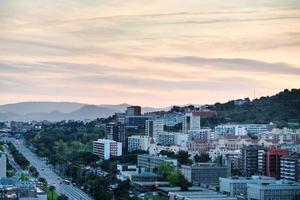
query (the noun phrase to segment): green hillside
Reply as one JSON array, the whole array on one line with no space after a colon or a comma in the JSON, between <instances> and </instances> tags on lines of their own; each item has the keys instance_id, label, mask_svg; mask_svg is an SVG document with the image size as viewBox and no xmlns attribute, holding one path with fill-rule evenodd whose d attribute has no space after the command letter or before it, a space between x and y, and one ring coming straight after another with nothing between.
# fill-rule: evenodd
<instances>
[{"instance_id":1,"label":"green hillside","mask_svg":"<svg viewBox=\"0 0 300 200\"><path fill-rule=\"evenodd\" d=\"M218 112L218 116L203 122L209 125L216 123L230 122L249 123L268 123L272 121L280 125L287 125L288 121L297 119L296 121L300 119L300 89L296 89L288 90L287 89L273 96L261 97L262 98L252 100L247 102L242 105L236 105L235 101L230 101L226 103L217 103L213 105L209 105L208 108L212 110L216 110Z\"/></svg>"}]
</instances>

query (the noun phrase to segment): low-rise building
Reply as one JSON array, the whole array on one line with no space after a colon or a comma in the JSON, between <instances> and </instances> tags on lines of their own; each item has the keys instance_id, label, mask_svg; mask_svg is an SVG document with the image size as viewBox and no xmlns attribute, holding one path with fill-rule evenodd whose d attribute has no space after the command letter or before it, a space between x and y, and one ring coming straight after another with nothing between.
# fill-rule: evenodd
<instances>
[{"instance_id":1,"label":"low-rise building","mask_svg":"<svg viewBox=\"0 0 300 200\"><path fill-rule=\"evenodd\" d=\"M262 183L256 183L258 184L252 183L248 183L247 186L247 199L250 200L294 200L296 196L300 195L300 184L298 183L292 184L282 181L278 181L275 183L268 183L270 184Z\"/></svg>"},{"instance_id":2,"label":"low-rise building","mask_svg":"<svg viewBox=\"0 0 300 200\"><path fill-rule=\"evenodd\" d=\"M219 179L220 183L220 192L224 193L230 196L244 196L246 200L247 194L247 184L250 183L254 183L256 184L261 183L259 184L268 183L275 183L276 181L275 179L271 177L259 176L253 176L248 178L242 177L237 177L221 178Z\"/></svg>"},{"instance_id":3,"label":"low-rise building","mask_svg":"<svg viewBox=\"0 0 300 200\"><path fill-rule=\"evenodd\" d=\"M182 191L181 192L180 187L159 187L158 190L161 195L170 200L236 200L236 198L234 197L228 197L228 196L218 192L214 191L213 190L201 187L194 186L188 188L188 191Z\"/></svg>"},{"instance_id":4,"label":"low-rise building","mask_svg":"<svg viewBox=\"0 0 300 200\"><path fill-rule=\"evenodd\" d=\"M240 136L247 135L246 127L242 125L234 124L223 124L215 127L215 131L218 135L219 136Z\"/></svg>"},{"instance_id":5,"label":"low-rise building","mask_svg":"<svg viewBox=\"0 0 300 200\"><path fill-rule=\"evenodd\" d=\"M193 183L195 185L203 185L213 187L215 188L219 186L219 178L221 177L226 178L231 176L231 168L230 164L228 165L220 165L213 163L196 163L198 164L188 165L181 165L181 171L182 173L188 181Z\"/></svg>"},{"instance_id":6,"label":"low-rise building","mask_svg":"<svg viewBox=\"0 0 300 200\"><path fill-rule=\"evenodd\" d=\"M145 171L152 172L154 168L158 168L161 164L168 162L166 163L171 163L172 165L177 166L177 164L178 164L176 159L170 158L166 156L161 156L143 155L138 155L137 160L137 166L140 168L144 169Z\"/></svg>"}]
</instances>

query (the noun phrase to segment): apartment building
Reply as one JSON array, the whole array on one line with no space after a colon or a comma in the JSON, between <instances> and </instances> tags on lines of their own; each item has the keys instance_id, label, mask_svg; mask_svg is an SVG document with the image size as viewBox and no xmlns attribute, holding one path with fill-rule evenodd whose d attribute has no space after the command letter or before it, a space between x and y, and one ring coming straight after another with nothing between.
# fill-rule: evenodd
<instances>
[{"instance_id":1,"label":"apartment building","mask_svg":"<svg viewBox=\"0 0 300 200\"><path fill-rule=\"evenodd\" d=\"M280 171L280 175L281 179L284 179L290 181L300 181L300 172L299 174L300 168L300 154L291 154L293 155L284 156L281 158Z\"/></svg>"},{"instance_id":2,"label":"apartment building","mask_svg":"<svg viewBox=\"0 0 300 200\"><path fill-rule=\"evenodd\" d=\"M97 155L98 156L102 159L106 160L110 158L112 156L121 156L122 154L122 143L117 142L113 140L105 139L98 139L97 141L93 141L93 154Z\"/></svg>"}]
</instances>

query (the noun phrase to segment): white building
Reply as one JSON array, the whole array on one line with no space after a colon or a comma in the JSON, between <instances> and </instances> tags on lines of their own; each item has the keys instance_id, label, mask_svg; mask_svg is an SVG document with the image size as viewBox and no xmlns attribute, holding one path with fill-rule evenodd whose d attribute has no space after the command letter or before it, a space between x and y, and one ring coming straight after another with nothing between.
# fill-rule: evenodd
<instances>
[{"instance_id":1,"label":"white building","mask_svg":"<svg viewBox=\"0 0 300 200\"><path fill-rule=\"evenodd\" d=\"M243 124L241 125L245 126L246 130L248 133L257 134L267 131L268 131L268 129L274 126L273 123L269 123L271 124Z\"/></svg>"},{"instance_id":2,"label":"white building","mask_svg":"<svg viewBox=\"0 0 300 200\"><path fill-rule=\"evenodd\" d=\"M169 132L161 132L163 133L159 133L156 142L157 140L157 144L159 144L163 146L174 145L175 143L175 134L177 133Z\"/></svg>"},{"instance_id":3,"label":"white building","mask_svg":"<svg viewBox=\"0 0 300 200\"><path fill-rule=\"evenodd\" d=\"M223 124L215 127L215 132L220 136L240 136L247 135L246 127L242 125L230 124Z\"/></svg>"},{"instance_id":4,"label":"white building","mask_svg":"<svg viewBox=\"0 0 300 200\"><path fill-rule=\"evenodd\" d=\"M4 153L0 152L0 178L6 177L6 155Z\"/></svg>"},{"instance_id":5,"label":"white building","mask_svg":"<svg viewBox=\"0 0 300 200\"><path fill-rule=\"evenodd\" d=\"M210 128L202 128L204 129L190 130L188 131L189 139L192 140L204 140L215 139L214 135L212 133Z\"/></svg>"},{"instance_id":6,"label":"white building","mask_svg":"<svg viewBox=\"0 0 300 200\"><path fill-rule=\"evenodd\" d=\"M111 140L105 139L98 139L97 141L93 141L93 154L94 154L105 160L110 158L112 156L121 156L122 154L122 143Z\"/></svg>"},{"instance_id":7,"label":"white building","mask_svg":"<svg viewBox=\"0 0 300 200\"><path fill-rule=\"evenodd\" d=\"M200 114L201 116L200 112L189 112L191 113L186 113L184 117L183 124L183 131L184 133L188 133L189 130L197 130L201 129L201 121Z\"/></svg>"},{"instance_id":8,"label":"white building","mask_svg":"<svg viewBox=\"0 0 300 200\"><path fill-rule=\"evenodd\" d=\"M128 152L133 152L131 151L139 150L148 151L149 145L149 138L148 136L144 136L134 135L136 136L132 136L128 137Z\"/></svg>"},{"instance_id":9,"label":"white building","mask_svg":"<svg viewBox=\"0 0 300 200\"><path fill-rule=\"evenodd\" d=\"M145 125L145 135L148 135L146 136L157 138L158 136L158 134L162 133L164 130L164 122L165 121L161 120L155 119L157 120L146 120Z\"/></svg>"},{"instance_id":10,"label":"white building","mask_svg":"<svg viewBox=\"0 0 300 200\"><path fill-rule=\"evenodd\" d=\"M189 136L188 134L179 133L175 133L174 144L177 145L184 147L188 146L187 145L188 140Z\"/></svg>"},{"instance_id":11,"label":"white building","mask_svg":"<svg viewBox=\"0 0 300 200\"><path fill-rule=\"evenodd\" d=\"M224 158L231 157L229 156L235 157L233 156L239 157L241 154L240 150L233 150L222 147L215 147L217 148L210 149L208 154L209 154L210 159L213 161L214 161L220 156L222 156Z\"/></svg>"}]
</instances>

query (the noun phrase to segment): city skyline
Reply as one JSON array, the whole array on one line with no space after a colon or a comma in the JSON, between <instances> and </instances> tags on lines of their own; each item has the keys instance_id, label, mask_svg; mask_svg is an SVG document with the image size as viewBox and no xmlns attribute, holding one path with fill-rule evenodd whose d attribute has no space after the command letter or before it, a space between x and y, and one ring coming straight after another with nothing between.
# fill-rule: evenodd
<instances>
[{"instance_id":1,"label":"city skyline","mask_svg":"<svg viewBox=\"0 0 300 200\"><path fill-rule=\"evenodd\" d=\"M196 0L180 1L175 0L157 1L122 1L118 0L108 1L64 1L2 0L0 6L0 29L0 88L1 94L0 105L10 103L29 101L66 101L96 104L113 104L126 103L147 106L163 107L171 105L182 105L190 103L201 104L220 102L241 98L273 95L286 88L299 88L300 84L300 8L300 2L289 0L283 2L278 0L264 0L257 2L247 0L226 2L219 0L204 2Z\"/></svg>"}]
</instances>

